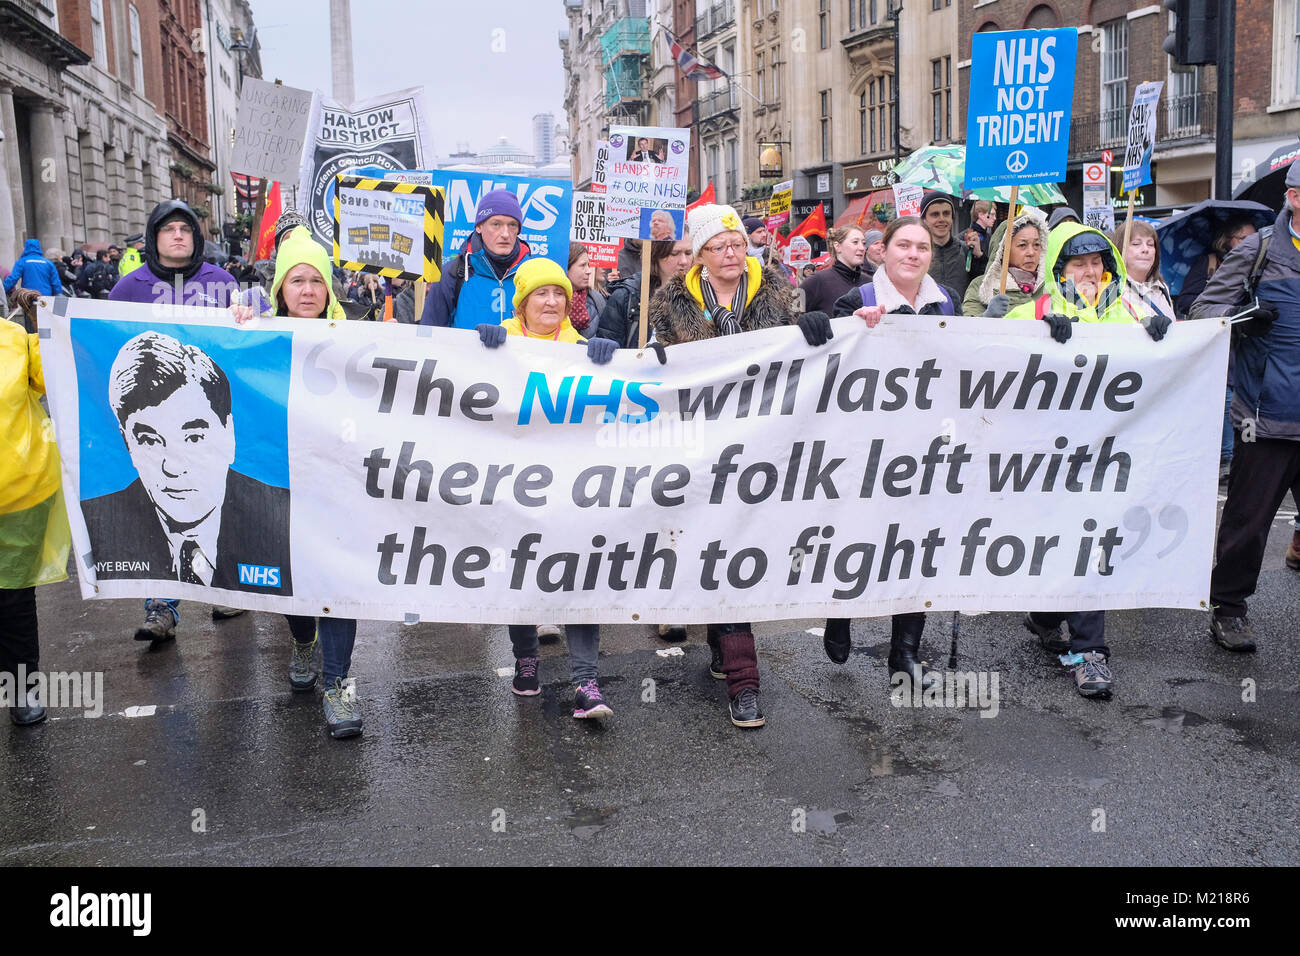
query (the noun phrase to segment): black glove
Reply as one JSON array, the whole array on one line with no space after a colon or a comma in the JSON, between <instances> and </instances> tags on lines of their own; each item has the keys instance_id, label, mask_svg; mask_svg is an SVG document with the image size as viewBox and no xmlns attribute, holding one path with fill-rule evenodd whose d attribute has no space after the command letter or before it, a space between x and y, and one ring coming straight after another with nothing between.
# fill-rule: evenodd
<instances>
[{"instance_id":1,"label":"black glove","mask_svg":"<svg viewBox=\"0 0 1300 956\"><path fill-rule=\"evenodd\" d=\"M497 348L506 342L507 332L503 326L491 324L481 324L475 327L483 346L490 348Z\"/></svg>"},{"instance_id":2,"label":"black glove","mask_svg":"<svg viewBox=\"0 0 1300 956\"><path fill-rule=\"evenodd\" d=\"M1142 324L1149 334L1153 341L1161 341L1172 324L1172 320L1167 316L1160 314L1152 314L1142 319Z\"/></svg>"},{"instance_id":3,"label":"black glove","mask_svg":"<svg viewBox=\"0 0 1300 956\"><path fill-rule=\"evenodd\" d=\"M667 359L666 348L662 343L655 341L647 343L647 347L653 350L656 354L661 365L666 365Z\"/></svg>"},{"instance_id":4,"label":"black glove","mask_svg":"<svg viewBox=\"0 0 1300 956\"><path fill-rule=\"evenodd\" d=\"M984 317L1005 317L1010 310L1011 305L1010 297L1005 293L1000 293L995 295L989 300L984 313Z\"/></svg>"},{"instance_id":5,"label":"black glove","mask_svg":"<svg viewBox=\"0 0 1300 956\"><path fill-rule=\"evenodd\" d=\"M1277 309L1266 302L1261 302L1257 297L1254 308L1238 316L1234 323L1234 329L1242 335L1256 337L1267 335L1278 317Z\"/></svg>"},{"instance_id":6,"label":"black glove","mask_svg":"<svg viewBox=\"0 0 1300 956\"><path fill-rule=\"evenodd\" d=\"M1070 317L1057 313L1047 313L1041 318L1049 325L1051 337L1056 341L1063 344L1068 342L1072 334L1072 323Z\"/></svg>"},{"instance_id":7,"label":"black glove","mask_svg":"<svg viewBox=\"0 0 1300 956\"><path fill-rule=\"evenodd\" d=\"M597 337L587 341L587 356L594 363L600 365L608 363L612 358L616 349L616 344L611 340Z\"/></svg>"},{"instance_id":8,"label":"black glove","mask_svg":"<svg viewBox=\"0 0 1300 956\"><path fill-rule=\"evenodd\" d=\"M815 311L801 314L797 320L797 324L804 336L807 343L811 346L822 346L833 337L830 318L824 311Z\"/></svg>"}]
</instances>

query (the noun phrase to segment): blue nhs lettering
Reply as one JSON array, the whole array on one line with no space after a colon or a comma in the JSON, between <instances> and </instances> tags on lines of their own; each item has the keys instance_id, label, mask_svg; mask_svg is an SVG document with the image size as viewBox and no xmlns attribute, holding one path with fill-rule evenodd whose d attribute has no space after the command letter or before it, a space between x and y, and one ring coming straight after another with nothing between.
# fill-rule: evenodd
<instances>
[{"instance_id":1,"label":"blue nhs lettering","mask_svg":"<svg viewBox=\"0 0 1300 956\"><path fill-rule=\"evenodd\" d=\"M248 585L260 587L276 588L280 587L280 567L274 567L239 563L238 568L238 577L240 585Z\"/></svg>"},{"instance_id":2,"label":"blue nhs lettering","mask_svg":"<svg viewBox=\"0 0 1300 956\"><path fill-rule=\"evenodd\" d=\"M643 387L662 384L658 382L640 382L611 379L607 393L591 393L592 376L564 376L554 393L544 372L531 372L527 379L518 419L520 425L530 424L534 403L550 424L564 424L567 414L569 423L582 423L588 408L597 407L604 409L603 422L639 423L651 421L659 414L659 402L643 393ZM630 414L619 412L624 399L632 406L639 406L643 411Z\"/></svg>"},{"instance_id":3,"label":"blue nhs lettering","mask_svg":"<svg viewBox=\"0 0 1300 956\"><path fill-rule=\"evenodd\" d=\"M522 228L529 231L547 231L555 225L559 216L558 205L563 198L563 186L533 185L515 180L496 180L486 179L480 183L476 195L472 190L471 183L465 178L456 178L453 173L451 178L447 185L448 221L463 221L473 225L476 206L483 195L495 189L502 188L513 189L520 202L524 217Z\"/></svg>"}]
</instances>

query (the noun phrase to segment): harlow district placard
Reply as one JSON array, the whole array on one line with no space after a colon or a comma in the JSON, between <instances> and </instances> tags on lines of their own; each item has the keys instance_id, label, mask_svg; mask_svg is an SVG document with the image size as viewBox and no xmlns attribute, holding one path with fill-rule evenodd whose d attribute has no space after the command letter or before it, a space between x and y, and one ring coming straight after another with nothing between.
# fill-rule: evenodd
<instances>
[{"instance_id":1,"label":"harlow district placard","mask_svg":"<svg viewBox=\"0 0 1300 956\"><path fill-rule=\"evenodd\" d=\"M89 598L168 596L284 612L405 621L693 623L939 611L993 611L1205 606L1213 548L1218 442L1229 330L1220 321L1180 322L1157 344L1137 325L1077 325L1068 345L1051 340L1043 323L999 319L890 316L872 330L853 317L835 320L833 341L813 349L793 327L670 347L666 366L649 353L621 349L607 366L594 366L581 346L514 338L489 351L472 332L371 323L276 319L236 328L224 311L60 299L41 313L41 348L59 443L82 594Z\"/></svg>"}]
</instances>

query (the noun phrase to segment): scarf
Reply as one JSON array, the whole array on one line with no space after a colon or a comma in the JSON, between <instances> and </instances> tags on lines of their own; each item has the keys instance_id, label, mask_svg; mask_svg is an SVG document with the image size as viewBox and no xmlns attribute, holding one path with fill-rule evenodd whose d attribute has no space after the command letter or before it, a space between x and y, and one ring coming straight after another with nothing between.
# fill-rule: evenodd
<instances>
[{"instance_id":1,"label":"scarf","mask_svg":"<svg viewBox=\"0 0 1300 956\"><path fill-rule=\"evenodd\" d=\"M740 281L732 300L733 308L728 308L719 304L715 291L705 275L701 277L700 286L705 309L717 326L720 335L731 335L742 331L740 324L748 297L747 283L748 279L748 269L741 273Z\"/></svg>"},{"instance_id":2,"label":"scarf","mask_svg":"<svg viewBox=\"0 0 1300 956\"><path fill-rule=\"evenodd\" d=\"M1038 280L1038 275L1013 266L1008 266L1008 275L1016 284L1023 293L1029 294L1033 292L1036 287Z\"/></svg>"},{"instance_id":3,"label":"scarf","mask_svg":"<svg viewBox=\"0 0 1300 956\"><path fill-rule=\"evenodd\" d=\"M590 322L590 317L587 306L587 289L575 291L570 303L569 319L576 331L583 334Z\"/></svg>"},{"instance_id":4,"label":"scarf","mask_svg":"<svg viewBox=\"0 0 1300 956\"><path fill-rule=\"evenodd\" d=\"M506 255L498 255L487 249L485 245L481 245L482 250L488 260L492 265L498 279L503 278L517 259L520 253L520 247L517 239L515 244Z\"/></svg>"}]
</instances>

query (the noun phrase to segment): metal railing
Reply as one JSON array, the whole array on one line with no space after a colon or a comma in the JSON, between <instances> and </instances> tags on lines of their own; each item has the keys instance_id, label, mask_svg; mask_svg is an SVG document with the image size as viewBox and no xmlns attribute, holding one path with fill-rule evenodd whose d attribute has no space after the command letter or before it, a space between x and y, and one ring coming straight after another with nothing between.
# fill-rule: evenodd
<instances>
[{"instance_id":1,"label":"metal railing","mask_svg":"<svg viewBox=\"0 0 1300 956\"><path fill-rule=\"evenodd\" d=\"M738 108L739 97L735 88L728 85L728 88L720 90L699 98L696 104L696 120L707 119Z\"/></svg>"},{"instance_id":2,"label":"metal railing","mask_svg":"<svg viewBox=\"0 0 1300 956\"><path fill-rule=\"evenodd\" d=\"M1186 140L1214 137L1217 99L1214 90L1174 97L1162 103L1157 112L1156 148ZM1126 144L1129 109L1125 108L1078 115L1072 118L1070 137L1070 155L1072 159L1090 159L1106 147L1121 152Z\"/></svg>"},{"instance_id":3,"label":"metal railing","mask_svg":"<svg viewBox=\"0 0 1300 956\"><path fill-rule=\"evenodd\" d=\"M735 21L735 9L734 0L723 0L723 2L714 4L695 19L695 41L699 42L709 35L721 29Z\"/></svg>"}]
</instances>

